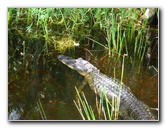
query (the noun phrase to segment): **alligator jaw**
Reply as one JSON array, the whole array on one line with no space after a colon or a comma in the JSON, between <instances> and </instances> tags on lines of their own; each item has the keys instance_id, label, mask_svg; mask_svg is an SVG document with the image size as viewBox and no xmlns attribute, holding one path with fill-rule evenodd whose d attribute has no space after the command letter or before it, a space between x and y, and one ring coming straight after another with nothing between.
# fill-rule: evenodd
<instances>
[{"instance_id":1,"label":"alligator jaw","mask_svg":"<svg viewBox=\"0 0 166 128\"><path fill-rule=\"evenodd\" d=\"M75 69L76 67L75 60L77 60L70 57L62 55L58 55L57 57L62 63L66 65L72 69L76 70Z\"/></svg>"},{"instance_id":2,"label":"alligator jaw","mask_svg":"<svg viewBox=\"0 0 166 128\"><path fill-rule=\"evenodd\" d=\"M57 57L62 63L66 65L70 68L77 71L79 73L84 76L86 76L93 71L93 72L96 71L94 72L99 72L99 70L87 61L82 59L83 58L74 59L70 57L62 55L58 55Z\"/></svg>"}]
</instances>

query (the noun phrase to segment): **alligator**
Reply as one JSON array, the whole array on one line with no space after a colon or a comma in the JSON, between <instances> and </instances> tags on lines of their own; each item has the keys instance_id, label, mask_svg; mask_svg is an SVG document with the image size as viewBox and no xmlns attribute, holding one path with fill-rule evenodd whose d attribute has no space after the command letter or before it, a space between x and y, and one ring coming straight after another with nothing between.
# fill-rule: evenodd
<instances>
[{"instance_id":1,"label":"alligator","mask_svg":"<svg viewBox=\"0 0 166 128\"><path fill-rule=\"evenodd\" d=\"M126 85L119 81L100 72L101 71L87 61L81 58L75 59L72 58L64 55L58 55L58 60L62 62L62 63L66 65L70 68L77 71L80 75L84 76L88 83L91 89L95 92L100 96L103 94L103 91L106 95L108 100L111 101L112 101L113 98L118 98L119 96L120 102L119 111L122 111L123 114L121 114L123 120L156 120L156 118L151 111L150 107L143 102L139 100L131 93L130 89Z\"/></svg>"}]
</instances>

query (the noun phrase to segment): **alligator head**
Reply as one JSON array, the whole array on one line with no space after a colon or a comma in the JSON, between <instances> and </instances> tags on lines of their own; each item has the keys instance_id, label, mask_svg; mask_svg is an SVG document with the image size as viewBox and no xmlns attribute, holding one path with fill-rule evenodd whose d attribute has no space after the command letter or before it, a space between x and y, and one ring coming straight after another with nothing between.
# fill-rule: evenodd
<instances>
[{"instance_id":1,"label":"alligator head","mask_svg":"<svg viewBox=\"0 0 166 128\"><path fill-rule=\"evenodd\" d=\"M99 70L94 66L87 61L81 58L75 59L72 58L67 56L62 55L58 55L58 59L64 64L68 66L70 68L77 71L79 73L84 76L85 76L93 72L99 72Z\"/></svg>"}]
</instances>

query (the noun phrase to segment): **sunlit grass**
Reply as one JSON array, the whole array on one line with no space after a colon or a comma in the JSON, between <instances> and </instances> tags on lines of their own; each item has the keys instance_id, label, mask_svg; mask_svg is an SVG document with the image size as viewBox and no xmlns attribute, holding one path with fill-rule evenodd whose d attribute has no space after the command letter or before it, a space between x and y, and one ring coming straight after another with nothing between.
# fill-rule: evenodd
<instances>
[{"instance_id":1,"label":"sunlit grass","mask_svg":"<svg viewBox=\"0 0 166 128\"><path fill-rule=\"evenodd\" d=\"M135 60L139 60L138 68L140 67L145 56L146 50L146 35L150 29L147 26L147 22L141 22L140 18L146 9L144 8L8 8L8 16L9 32L9 36L10 40L14 40L16 36L19 43L25 42L25 47L32 47L29 42L31 42L34 40L43 40L40 42L42 46L44 40L43 52L47 54L51 47L62 53L71 48L75 47L78 42L80 42L80 46L84 46L87 45L87 40L104 48L108 53L110 57L116 57L117 61L124 54L128 54L128 58L133 65L134 65ZM12 36L11 33L16 34L15 36ZM101 35L97 34L98 32L102 33Z\"/></svg>"},{"instance_id":2,"label":"sunlit grass","mask_svg":"<svg viewBox=\"0 0 166 128\"><path fill-rule=\"evenodd\" d=\"M77 89L78 88L74 88L76 89L76 91L78 98L78 102L77 104L75 100L74 103L76 107L77 107L77 109L79 112L83 120L95 120L95 116L93 111L91 105L89 105L85 96L84 93L82 94L83 100L81 97Z\"/></svg>"},{"instance_id":3,"label":"sunlit grass","mask_svg":"<svg viewBox=\"0 0 166 128\"><path fill-rule=\"evenodd\" d=\"M112 101L109 101L105 92L104 92L100 95L100 99L96 94L96 101L95 99L96 105L96 110L95 112L93 107L92 109L92 107L88 102L86 97L84 93L82 91L81 96L77 89L76 87L76 91L78 98L77 100L74 100L74 103L83 120L118 120L119 107L119 103L120 103L119 97L114 97L113 96Z\"/></svg>"}]
</instances>

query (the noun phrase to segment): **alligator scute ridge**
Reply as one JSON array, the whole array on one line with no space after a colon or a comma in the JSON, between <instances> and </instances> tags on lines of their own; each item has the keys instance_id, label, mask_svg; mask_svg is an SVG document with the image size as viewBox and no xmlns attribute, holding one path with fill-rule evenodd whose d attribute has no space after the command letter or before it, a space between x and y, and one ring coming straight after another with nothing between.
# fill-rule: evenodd
<instances>
[{"instance_id":1,"label":"alligator scute ridge","mask_svg":"<svg viewBox=\"0 0 166 128\"><path fill-rule=\"evenodd\" d=\"M124 120L156 120L156 118L152 113L149 107L143 102L137 99L130 91L126 85L124 85L122 86L119 81L107 76L100 72L97 68L87 61L82 59L83 58L74 59L70 57L63 55L58 55L58 59L64 64L68 66L70 68L77 71L80 74L84 76L88 83L91 89L95 92L97 91L97 92L100 96L103 92L105 89L108 100L111 101L113 96L116 97L118 97L119 92L120 94L120 105L119 110L123 112L124 112L124 116L123 113L121 118Z\"/></svg>"}]
</instances>

